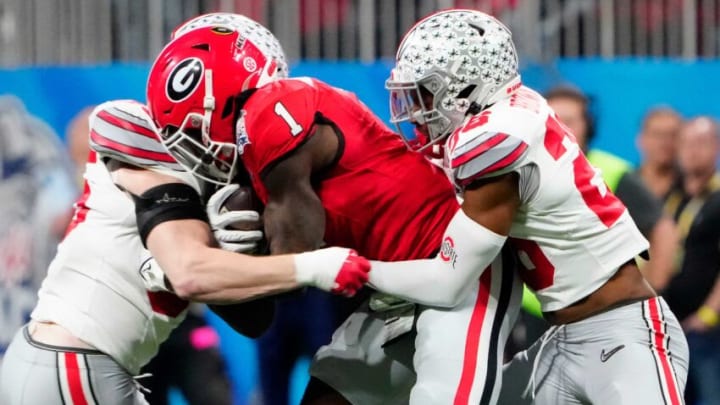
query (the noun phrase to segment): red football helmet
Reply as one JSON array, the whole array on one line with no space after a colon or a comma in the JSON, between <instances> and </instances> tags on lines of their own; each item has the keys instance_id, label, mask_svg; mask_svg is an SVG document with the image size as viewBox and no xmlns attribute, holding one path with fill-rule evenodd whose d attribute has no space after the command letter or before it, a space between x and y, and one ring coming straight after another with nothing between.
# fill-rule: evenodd
<instances>
[{"instance_id":1,"label":"red football helmet","mask_svg":"<svg viewBox=\"0 0 720 405\"><path fill-rule=\"evenodd\" d=\"M235 102L242 91L259 87L277 78L277 63L237 31L224 26L205 26L191 31L174 39L166 45L154 62L150 72L147 88L147 99L153 117L160 128L162 141L179 163L199 178L218 184L226 184L231 181L237 170L236 164L238 159L235 128L237 108Z\"/></svg>"}]
</instances>

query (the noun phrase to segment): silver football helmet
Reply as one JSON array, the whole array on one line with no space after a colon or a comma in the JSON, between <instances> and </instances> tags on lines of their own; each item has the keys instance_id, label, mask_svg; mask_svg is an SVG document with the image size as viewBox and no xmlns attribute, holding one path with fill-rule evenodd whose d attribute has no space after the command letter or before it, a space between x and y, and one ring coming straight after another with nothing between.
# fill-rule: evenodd
<instances>
[{"instance_id":1,"label":"silver football helmet","mask_svg":"<svg viewBox=\"0 0 720 405\"><path fill-rule=\"evenodd\" d=\"M282 47L278 39L265 27L261 24L241 14L222 12L201 15L193 18L185 22L176 28L171 35L171 40L179 37L197 28L209 26L217 27L218 26L227 28L239 32L242 37L247 38L254 43L263 54L268 56L276 62L277 66L277 78L287 78L289 74L289 69L286 56Z\"/></svg>"},{"instance_id":2,"label":"silver football helmet","mask_svg":"<svg viewBox=\"0 0 720 405\"><path fill-rule=\"evenodd\" d=\"M416 150L422 150L442 140L463 122L467 114L477 112L515 92L521 85L518 69L518 58L509 29L492 16L478 11L462 9L454 9L435 13L418 22L405 36L398 49L395 65L385 86L390 92L391 119L398 127L399 131L410 147ZM427 134L406 127L408 123L427 126Z\"/></svg>"}]
</instances>

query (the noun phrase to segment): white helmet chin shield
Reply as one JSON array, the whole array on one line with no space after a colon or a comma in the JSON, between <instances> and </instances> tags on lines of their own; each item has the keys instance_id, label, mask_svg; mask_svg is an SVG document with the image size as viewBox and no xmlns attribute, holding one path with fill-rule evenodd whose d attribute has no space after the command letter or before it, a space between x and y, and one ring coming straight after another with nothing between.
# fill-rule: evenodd
<instances>
[{"instance_id":1,"label":"white helmet chin shield","mask_svg":"<svg viewBox=\"0 0 720 405\"><path fill-rule=\"evenodd\" d=\"M396 57L396 63L385 86L390 92L391 121L397 125L399 131L410 147L416 150L422 150L439 142L461 125L469 111L477 112L514 93L520 86L517 55L509 29L493 17L479 11L458 9L438 12L418 22L406 35L399 47ZM427 130L426 136L408 128L408 124L424 126Z\"/></svg>"}]
</instances>

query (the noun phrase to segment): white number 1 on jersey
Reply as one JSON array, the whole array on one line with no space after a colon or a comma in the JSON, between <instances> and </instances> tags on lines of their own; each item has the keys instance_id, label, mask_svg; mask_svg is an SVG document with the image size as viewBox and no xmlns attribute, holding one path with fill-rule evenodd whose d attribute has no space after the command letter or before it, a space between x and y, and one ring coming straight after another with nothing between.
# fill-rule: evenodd
<instances>
[{"instance_id":1,"label":"white number 1 on jersey","mask_svg":"<svg viewBox=\"0 0 720 405\"><path fill-rule=\"evenodd\" d=\"M275 105L274 112L285 121L288 125L292 136L296 136L300 134L303 129L301 125L293 118L287 109L282 103L278 101Z\"/></svg>"}]
</instances>

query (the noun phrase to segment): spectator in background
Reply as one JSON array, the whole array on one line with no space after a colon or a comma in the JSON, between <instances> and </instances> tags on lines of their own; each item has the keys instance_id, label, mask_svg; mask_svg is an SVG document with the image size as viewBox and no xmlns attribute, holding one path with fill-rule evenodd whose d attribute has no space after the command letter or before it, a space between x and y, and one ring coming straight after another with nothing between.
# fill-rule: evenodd
<instances>
[{"instance_id":1,"label":"spectator in background","mask_svg":"<svg viewBox=\"0 0 720 405\"><path fill-rule=\"evenodd\" d=\"M640 178L633 170L631 164L618 157L603 151L589 148L595 134L594 121L589 108L589 99L575 87L561 86L551 89L546 95L548 102L563 123L568 126L591 163L600 170L607 185L626 206L631 216L644 236L650 241L650 260L642 266L644 276L656 291L663 291L672 275L678 243L677 231L674 222L667 216L663 215L661 202L647 189Z\"/></svg>"},{"instance_id":2,"label":"spectator in background","mask_svg":"<svg viewBox=\"0 0 720 405\"><path fill-rule=\"evenodd\" d=\"M16 331L27 322L37 299L37 291L65 228L70 219L72 204L77 192L74 186L72 171L63 147L57 135L39 119L28 114L20 100L9 96L1 96L0 101L0 360Z\"/></svg>"},{"instance_id":3,"label":"spectator in background","mask_svg":"<svg viewBox=\"0 0 720 405\"><path fill-rule=\"evenodd\" d=\"M162 405L170 403L168 395L171 388L178 388L190 405L200 405L207 404L228 405L232 403L231 383L226 371L225 363L219 350L219 337L216 331L209 326L203 316L206 306L195 303L190 306L186 317L159 348L158 354L142 369L142 373L148 373L152 376L143 380L143 386L150 391L145 393L145 398L151 405ZM78 112L68 124L66 138L69 153L75 166L76 178L81 187L89 150L89 118L95 106L89 106Z\"/></svg>"},{"instance_id":4,"label":"spectator in background","mask_svg":"<svg viewBox=\"0 0 720 405\"><path fill-rule=\"evenodd\" d=\"M664 294L668 304L681 322L686 333L690 352L689 380L703 405L720 405L720 314L720 176L716 171L716 162L720 154L720 135L717 122L708 117L697 117L683 125L678 135L678 161L683 177L679 187L671 191L669 198L676 198L680 201L673 215L678 223L683 251L680 271L671 280Z\"/></svg>"},{"instance_id":5,"label":"spectator in background","mask_svg":"<svg viewBox=\"0 0 720 405\"><path fill-rule=\"evenodd\" d=\"M658 107L648 111L643 120L640 134L637 138L637 143L643 159L637 172L647 187L655 196L664 201L671 189L679 179L679 172L676 161L676 142L677 134L682 124L682 119L676 111L669 107Z\"/></svg>"}]
</instances>

